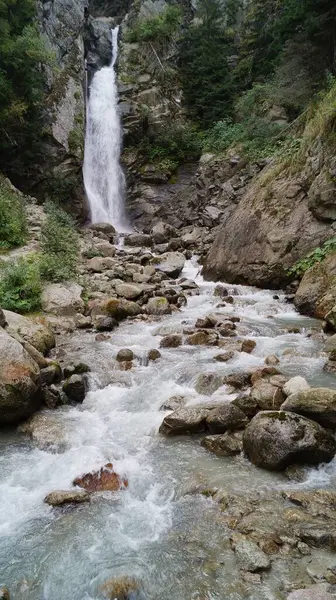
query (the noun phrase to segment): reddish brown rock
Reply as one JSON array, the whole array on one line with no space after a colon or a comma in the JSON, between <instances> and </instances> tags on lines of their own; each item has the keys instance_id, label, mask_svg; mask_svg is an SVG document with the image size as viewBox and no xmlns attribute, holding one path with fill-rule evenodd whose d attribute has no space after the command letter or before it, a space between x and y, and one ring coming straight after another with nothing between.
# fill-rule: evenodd
<instances>
[{"instance_id":1,"label":"reddish brown rock","mask_svg":"<svg viewBox=\"0 0 336 600\"><path fill-rule=\"evenodd\" d=\"M128 486L128 480L124 478L123 480L113 469L113 463L106 463L100 470L85 474L77 478L73 481L73 485L84 488L87 492L112 491L117 491Z\"/></svg>"}]
</instances>

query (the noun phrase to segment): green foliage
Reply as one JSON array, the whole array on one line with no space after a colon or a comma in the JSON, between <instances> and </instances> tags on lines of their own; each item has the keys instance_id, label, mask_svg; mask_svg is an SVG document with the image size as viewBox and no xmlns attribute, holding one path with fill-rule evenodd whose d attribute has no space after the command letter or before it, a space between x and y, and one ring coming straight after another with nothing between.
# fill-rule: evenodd
<instances>
[{"instance_id":1,"label":"green foliage","mask_svg":"<svg viewBox=\"0 0 336 600\"><path fill-rule=\"evenodd\" d=\"M0 177L0 248L5 250L14 247L22 245L25 243L27 235L27 228L25 208L21 197L14 191L10 185L4 178Z\"/></svg>"},{"instance_id":2,"label":"green foliage","mask_svg":"<svg viewBox=\"0 0 336 600\"><path fill-rule=\"evenodd\" d=\"M297 276L301 277L304 273L317 263L321 262L330 254L336 251L336 236L326 241L322 246L315 249L311 252L305 257L294 264L288 271L289 275Z\"/></svg>"},{"instance_id":3,"label":"green foliage","mask_svg":"<svg viewBox=\"0 0 336 600\"><path fill-rule=\"evenodd\" d=\"M3 164L9 171L15 158L24 161L26 152L31 155L34 145L40 137L40 131L39 120L43 103L43 86L42 65L51 63L52 57L47 51L44 43L39 33L38 26L35 22L36 6L35 0L0 0L0 148L0 157Z\"/></svg>"},{"instance_id":4,"label":"green foliage","mask_svg":"<svg viewBox=\"0 0 336 600\"><path fill-rule=\"evenodd\" d=\"M159 13L138 21L127 31L126 40L131 43L136 42L154 42L158 41L160 44L165 41L169 41L179 29L182 19L182 12L180 7L175 5L169 5L165 10Z\"/></svg>"},{"instance_id":5,"label":"green foliage","mask_svg":"<svg viewBox=\"0 0 336 600\"><path fill-rule=\"evenodd\" d=\"M40 270L42 278L54 282L67 280L76 275L77 270L76 267L79 249L79 241L74 222L70 215L55 205L50 203L46 205L47 215L47 219L41 231L41 247L42 251L40 259Z\"/></svg>"},{"instance_id":6,"label":"green foliage","mask_svg":"<svg viewBox=\"0 0 336 600\"><path fill-rule=\"evenodd\" d=\"M41 282L39 270L39 263L37 255L31 255L24 258L20 258L15 261L3 261L0 266L0 304L2 308L20 313L24 313L36 311L41 308Z\"/></svg>"},{"instance_id":7,"label":"green foliage","mask_svg":"<svg viewBox=\"0 0 336 600\"><path fill-rule=\"evenodd\" d=\"M104 256L103 253L98 250L94 247L91 247L83 253L83 256L88 259L94 258L97 257L102 257Z\"/></svg>"},{"instance_id":8,"label":"green foliage","mask_svg":"<svg viewBox=\"0 0 336 600\"><path fill-rule=\"evenodd\" d=\"M174 171L180 163L191 158L195 158L200 156L202 147L202 138L196 128L187 123L172 123L161 126L160 129L150 132L142 140L140 146L142 152L146 160L153 162L164 167L163 170Z\"/></svg>"}]
</instances>

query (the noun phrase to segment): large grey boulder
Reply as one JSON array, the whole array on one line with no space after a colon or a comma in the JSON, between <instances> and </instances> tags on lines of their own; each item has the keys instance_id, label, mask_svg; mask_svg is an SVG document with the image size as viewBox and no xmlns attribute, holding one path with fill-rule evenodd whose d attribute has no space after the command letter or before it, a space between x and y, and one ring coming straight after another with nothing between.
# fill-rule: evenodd
<instances>
[{"instance_id":1,"label":"large grey boulder","mask_svg":"<svg viewBox=\"0 0 336 600\"><path fill-rule=\"evenodd\" d=\"M5 425L17 423L31 416L41 406L40 381L40 370L37 364L18 341L10 336L6 331L0 328L0 425Z\"/></svg>"},{"instance_id":2,"label":"large grey boulder","mask_svg":"<svg viewBox=\"0 0 336 600\"><path fill-rule=\"evenodd\" d=\"M159 429L160 433L168 435L175 435L189 433L198 433L206 430L206 418L213 407L209 408L200 406L194 406L196 407L181 408L165 417Z\"/></svg>"},{"instance_id":3,"label":"large grey boulder","mask_svg":"<svg viewBox=\"0 0 336 600\"><path fill-rule=\"evenodd\" d=\"M179 276L183 269L185 262L185 258L183 254L178 252L168 252L161 256L161 262L157 265L157 269L170 277L175 279Z\"/></svg>"},{"instance_id":4,"label":"large grey boulder","mask_svg":"<svg viewBox=\"0 0 336 600\"><path fill-rule=\"evenodd\" d=\"M22 433L29 435L38 448L45 451L58 452L63 452L68 446L68 442L64 428L64 415L56 411L45 410L36 414L19 428Z\"/></svg>"},{"instance_id":5,"label":"large grey boulder","mask_svg":"<svg viewBox=\"0 0 336 600\"><path fill-rule=\"evenodd\" d=\"M43 355L55 346L55 338L51 329L39 321L31 319L10 311L5 310L4 313L7 323L6 331L11 335L17 335L21 339L30 344Z\"/></svg>"},{"instance_id":6,"label":"large grey boulder","mask_svg":"<svg viewBox=\"0 0 336 600\"><path fill-rule=\"evenodd\" d=\"M278 410L283 402L284 400L284 396L280 388L273 385L267 381L260 379L253 386L251 392L251 397L257 404L261 409L266 410Z\"/></svg>"},{"instance_id":7,"label":"large grey boulder","mask_svg":"<svg viewBox=\"0 0 336 600\"><path fill-rule=\"evenodd\" d=\"M329 428L336 429L336 390L327 388L313 388L302 391L290 395L282 405L280 409L302 415L319 423L323 426Z\"/></svg>"},{"instance_id":8,"label":"large grey boulder","mask_svg":"<svg viewBox=\"0 0 336 600\"><path fill-rule=\"evenodd\" d=\"M80 313L84 311L84 302L81 296L83 289L81 286L73 282L66 283L60 283L50 284L46 286L42 293L42 308L45 312L54 314L58 316L73 316L77 313Z\"/></svg>"},{"instance_id":9,"label":"large grey boulder","mask_svg":"<svg viewBox=\"0 0 336 600\"><path fill-rule=\"evenodd\" d=\"M165 297L158 296L150 298L146 306L146 310L147 314L156 316L168 314L171 314L172 310L170 305L168 301Z\"/></svg>"},{"instance_id":10,"label":"large grey boulder","mask_svg":"<svg viewBox=\"0 0 336 600\"><path fill-rule=\"evenodd\" d=\"M310 389L310 387L306 380L306 379L301 376L297 376L288 380L285 384L283 388L284 395L288 397L293 394Z\"/></svg>"},{"instance_id":11,"label":"large grey boulder","mask_svg":"<svg viewBox=\"0 0 336 600\"><path fill-rule=\"evenodd\" d=\"M335 588L326 583L322 583L320 584L315 584L308 588L304 589L296 590L292 592L287 596L287 600L336 600L336 592Z\"/></svg>"},{"instance_id":12,"label":"large grey boulder","mask_svg":"<svg viewBox=\"0 0 336 600\"><path fill-rule=\"evenodd\" d=\"M244 428L248 422L246 415L236 406L233 404L228 403L221 405L210 412L206 419L207 429L214 434L220 434L230 430L235 430Z\"/></svg>"},{"instance_id":13,"label":"large grey boulder","mask_svg":"<svg viewBox=\"0 0 336 600\"><path fill-rule=\"evenodd\" d=\"M256 572L269 569L271 565L270 560L266 554L260 549L256 543L248 540L241 540L237 542L235 548L235 552L238 562L242 569L252 572Z\"/></svg>"},{"instance_id":14,"label":"large grey boulder","mask_svg":"<svg viewBox=\"0 0 336 600\"><path fill-rule=\"evenodd\" d=\"M262 468L273 470L281 470L294 463L315 465L332 460L336 450L336 445L334 437L317 423L294 413L281 411L265 411L257 414L252 420L245 430L243 438L244 451L253 464Z\"/></svg>"},{"instance_id":15,"label":"large grey boulder","mask_svg":"<svg viewBox=\"0 0 336 600\"><path fill-rule=\"evenodd\" d=\"M134 300L138 298L142 295L143 291L143 287L141 285L137 285L128 283L120 283L116 285L115 289L118 296L122 296L128 300Z\"/></svg>"}]
</instances>

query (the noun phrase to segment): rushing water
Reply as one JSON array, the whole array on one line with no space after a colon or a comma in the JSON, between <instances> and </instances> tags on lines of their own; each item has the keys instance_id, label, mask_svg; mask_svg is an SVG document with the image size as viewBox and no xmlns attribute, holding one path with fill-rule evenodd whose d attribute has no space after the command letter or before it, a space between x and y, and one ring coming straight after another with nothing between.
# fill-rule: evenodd
<instances>
[{"instance_id":1,"label":"rushing water","mask_svg":"<svg viewBox=\"0 0 336 600\"><path fill-rule=\"evenodd\" d=\"M236 286L235 304L217 310L240 315L248 338L255 337L257 345L252 355L239 353L230 365L217 364L213 359L218 348L185 346L164 351L161 360L125 373L111 371L111 359L121 347L129 347L141 358L149 348L159 347L160 334L176 330L215 309L219 299L213 296L213 284L204 283L198 276L201 294L190 298L184 311L164 318L161 323L125 323L105 342L95 342L93 333L79 333L64 343L64 349L71 349L92 366L92 389L81 407L54 410L64 442L64 452L55 453L39 450L24 438L10 433L1 436L0 471L0 580L11 588L13 600L99 600L99 586L108 578L125 575L134 576L142 581L145 600L262 600L279 600L284 598L277 590L283 574L275 571L268 585L250 590L239 583L234 556L228 545L229 534L223 525L218 507L204 497L186 493L199 484L246 493L254 489L268 489L286 485L283 476L256 469L242 457L226 459L216 457L202 448L197 438L183 437L169 440L157 434L165 413L159 410L162 403L174 394L187 394L191 403L207 400L194 391L195 379L200 372L216 370L220 373L262 365L266 354L277 353L281 358L281 368L284 373L305 375L311 383L328 381L322 373L323 360L319 356L321 342L305 334L316 322L298 316L292 306L285 303L284 297L274 301L271 292ZM115 470L129 479L129 488L117 494L103 493L94 495L91 503L66 510L53 510L42 501L49 491L69 488L74 477L112 460ZM308 485L327 485L334 480L335 466L331 465L311 470ZM184 274L190 278L196 278L197 268L189 261ZM291 325L302 326L302 334L291 334L285 331ZM100 390L99 381L113 380L115 374L121 378ZM225 398L225 389L216 393L214 398ZM282 353L292 348L292 356Z\"/></svg>"},{"instance_id":2,"label":"rushing water","mask_svg":"<svg viewBox=\"0 0 336 600\"><path fill-rule=\"evenodd\" d=\"M118 95L115 68L118 52L118 26L112 30L112 60L109 66L103 68L94 75L90 88L88 101L83 174L85 187L90 209L92 223L105 222L113 224L119 232L127 230L127 226L124 209L124 176L120 164L120 157L122 138L122 132L118 107Z\"/></svg>"}]
</instances>

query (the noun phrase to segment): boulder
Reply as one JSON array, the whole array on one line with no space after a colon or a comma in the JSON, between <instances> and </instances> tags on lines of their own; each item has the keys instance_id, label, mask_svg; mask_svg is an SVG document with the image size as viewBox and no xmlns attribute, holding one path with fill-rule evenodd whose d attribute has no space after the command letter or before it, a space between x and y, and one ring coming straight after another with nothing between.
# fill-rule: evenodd
<instances>
[{"instance_id":1,"label":"boulder","mask_svg":"<svg viewBox=\"0 0 336 600\"><path fill-rule=\"evenodd\" d=\"M231 432L227 432L221 435L210 435L203 438L201 445L208 450L212 452L218 456L233 456L240 453L243 449L242 440L241 438Z\"/></svg>"},{"instance_id":2,"label":"boulder","mask_svg":"<svg viewBox=\"0 0 336 600\"><path fill-rule=\"evenodd\" d=\"M244 388L248 386L250 382L250 374L248 373L234 372L236 373L231 373L223 377L223 384L239 389Z\"/></svg>"},{"instance_id":3,"label":"boulder","mask_svg":"<svg viewBox=\"0 0 336 600\"><path fill-rule=\"evenodd\" d=\"M188 400L185 396L181 396L177 395L171 397L161 405L160 410L168 410L175 411L179 409L184 407Z\"/></svg>"},{"instance_id":4,"label":"boulder","mask_svg":"<svg viewBox=\"0 0 336 600\"><path fill-rule=\"evenodd\" d=\"M41 300L43 311L54 314L57 316L74 316L77 312L82 313L84 310L84 302L81 296L83 289L81 286L73 282L67 283L56 283L47 285L42 292Z\"/></svg>"},{"instance_id":5,"label":"boulder","mask_svg":"<svg viewBox=\"0 0 336 600\"><path fill-rule=\"evenodd\" d=\"M157 265L157 269L175 280L179 276L182 271L184 267L185 262L185 258L183 254L178 252L168 252L161 256L161 262Z\"/></svg>"},{"instance_id":6,"label":"boulder","mask_svg":"<svg viewBox=\"0 0 336 600\"><path fill-rule=\"evenodd\" d=\"M111 298L106 302L102 304L101 310L106 314L111 317L113 317L116 321L120 321L128 317L132 317L136 316L142 312L141 306L135 302L124 299Z\"/></svg>"},{"instance_id":7,"label":"boulder","mask_svg":"<svg viewBox=\"0 0 336 600\"><path fill-rule=\"evenodd\" d=\"M245 427L248 422L246 415L235 405L228 403L226 404L222 404L220 407L216 408L209 413L206 420L208 430L213 434L220 434L230 430L237 430Z\"/></svg>"},{"instance_id":8,"label":"boulder","mask_svg":"<svg viewBox=\"0 0 336 600\"><path fill-rule=\"evenodd\" d=\"M99 470L88 473L76 478L73 482L73 485L83 488L88 492L111 491L117 491L128 486L128 481L124 477L123 479L114 471L112 463L108 463L99 469Z\"/></svg>"},{"instance_id":9,"label":"boulder","mask_svg":"<svg viewBox=\"0 0 336 600\"><path fill-rule=\"evenodd\" d=\"M186 340L186 344L194 346L203 345L212 346L217 345L218 341L218 334L213 331L204 330L200 330L188 336Z\"/></svg>"},{"instance_id":10,"label":"boulder","mask_svg":"<svg viewBox=\"0 0 336 600\"><path fill-rule=\"evenodd\" d=\"M248 417L251 418L258 412L259 408L256 400L250 395L242 392L231 402L236 406Z\"/></svg>"},{"instance_id":11,"label":"boulder","mask_svg":"<svg viewBox=\"0 0 336 600\"><path fill-rule=\"evenodd\" d=\"M200 374L197 378L195 386L195 390L200 394L207 395L212 395L217 389L223 385L223 378L216 373L210 373L206 373Z\"/></svg>"},{"instance_id":12,"label":"boulder","mask_svg":"<svg viewBox=\"0 0 336 600\"><path fill-rule=\"evenodd\" d=\"M215 356L214 359L219 362L227 362L233 358L235 354L234 351L228 351L221 354Z\"/></svg>"},{"instance_id":13,"label":"boulder","mask_svg":"<svg viewBox=\"0 0 336 600\"><path fill-rule=\"evenodd\" d=\"M7 425L17 423L31 416L41 406L42 398L40 391L40 370L37 364L18 341L13 338L4 330L0 328L0 425Z\"/></svg>"},{"instance_id":14,"label":"boulder","mask_svg":"<svg viewBox=\"0 0 336 600\"><path fill-rule=\"evenodd\" d=\"M89 227L90 230L94 232L101 233L106 234L104 235L110 236L116 233L116 231L113 225L109 223L107 223L101 222L103 223L99 223L91 224Z\"/></svg>"},{"instance_id":15,"label":"boulder","mask_svg":"<svg viewBox=\"0 0 336 600\"><path fill-rule=\"evenodd\" d=\"M88 260L86 264L86 267L89 273L101 273L110 269L112 269L116 266L116 262L114 258L110 257L95 257Z\"/></svg>"},{"instance_id":16,"label":"boulder","mask_svg":"<svg viewBox=\"0 0 336 600\"><path fill-rule=\"evenodd\" d=\"M301 376L297 376L288 380L285 384L283 388L283 393L287 396L303 391L308 390L310 387L306 380L302 377Z\"/></svg>"},{"instance_id":17,"label":"boulder","mask_svg":"<svg viewBox=\"0 0 336 600\"><path fill-rule=\"evenodd\" d=\"M160 343L160 348L176 348L182 345L182 336L179 334L174 334L163 337Z\"/></svg>"},{"instance_id":18,"label":"boulder","mask_svg":"<svg viewBox=\"0 0 336 600\"><path fill-rule=\"evenodd\" d=\"M95 244L95 249L104 257L114 257L116 252L116 248L110 243L106 241L105 241L100 242Z\"/></svg>"},{"instance_id":19,"label":"boulder","mask_svg":"<svg viewBox=\"0 0 336 600\"><path fill-rule=\"evenodd\" d=\"M134 233L127 236L125 236L125 240L124 241L126 246L139 247L151 247L153 244L153 240L151 236L146 234L138 233Z\"/></svg>"},{"instance_id":20,"label":"boulder","mask_svg":"<svg viewBox=\"0 0 336 600\"><path fill-rule=\"evenodd\" d=\"M105 598L108 600L141 600L142 596L141 591L141 584L135 579L131 577L123 576L125 577L118 577L110 579L100 586L100 590Z\"/></svg>"},{"instance_id":21,"label":"boulder","mask_svg":"<svg viewBox=\"0 0 336 600\"><path fill-rule=\"evenodd\" d=\"M75 402L79 403L83 402L86 394L87 388L86 380L84 376L80 374L74 374L65 381L63 385L63 390L69 399Z\"/></svg>"},{"instance_id":22,"label":"boulder","mask_svg":"<svg viewBox=\"0 0 336 600\"><path fill-rule=\"evenodd\" d=\"M156 349L152 349L148 351L147 357L149 361L155 361L161 358L161 353Z\"/></svg>"},{"instance_id":23,"label":"boulder","mask_svg":"<svg viewBox=\"0 0 336 600\"><path fill-rule=\"evenodd\" d=\"M125 348L120 350L119 350L117 354L116 359L118 362L131 361L134 359L134 354L132 350Z\"/></svg>"},{"instance_id":24,"label":"boulder","mask_svg":"<svg viewBox=\"0 0 336 600\"><path fill-rule=\"evenodd\" d=\"M332 429L336 429L336 390L327 388L313 388L302 391L300 391L289 396L282 405L280 409L302 415L319 423L323 426Z\"/></svg>"},{"instance_id":25,"label":"boulder","mask_svg":"<svg viewBox=\"0 0 336 600\"><path fill-rule=\"evenodd\" d=\"M128 300L134 300L138 298L142 295L143 291L143 287L141 285L137 285L128 283L120 283L116 285L115 290L118 296L122 296Z\"/></svg>"},{"instance_id":26,"label":"boulder","mask_svg":"<svg viewBox=\"0 0 336 600\"><path fill-rule=\"evenodd\" d=\"M284 400L284 396L282 393L281 389L262 379L256 382L253 386L251 392L251 398L256 401L258 407L264 410L278 410L281 406Z\"/></svg>"},{"instance_id":27,"label":"boulder","mask_svg":"<svg viewBox=\"0 0 336 600\"><path fill-rule=\"evenodd\" d=\"M270 355L265 358L265 364L270 366L274 366L278 364L280 362L278 357L274 355Z\"/></svg>"},{"instance_id":28,"label":"boulder","mask_svg":"<svg viewBox=\"0 0 336 600\"><path fill-rule=\"evenodd\" d=\"M0 590L0 600L10 600L10 595L9 591L7 587L1 587Z\"/></svg>"},{"instance_id":29,"label":"boulder","mask_svg":"<svg viewBox=\"0 0 336 600\"><path fill-rule=\"evenodd\" d=\"M256 347L256 342L253 340L247 339L242 341L241 351L246 353L251 354L255 347Z\"/></svg>"},{"instance_id":30,"label":"boulder","mask_svg":"<svg viewBox=\"0 0 336 600\"><path fill-rule=\"evenodd\" d=\"M324 319L328 312L332 309L336 302L336 254L334 253L321 262L318 262L305 272L295 295L294 303L298 311L304 314Z\"/></svg>"},{"instance_id":31,"label":"boulder","mask_svg":"<svg viewBox=\"0 0 336 600\"><path fill-rule=\"evenodd\" d=\"M164 418L159 430L162 433L166 435L176 435L190 433L198 433L206 430L206 419L212 408L208 408L200 406L195 407L181 408L172 413Z\"/></svg>"},{"instance_id":32,"label":"boulder","mask_svg":"<svg viewBox=\"0 0 336 600\"><path fill-rule=\"evenodd\" d=\"M63 429L64 425L61 414L57 412L53 412L49 410L45 410L34 415L28 422L23 424L19 429L22 433L28 434L40 450L56 452L63 452L67 447L68 443Z\"/></svg>"},{"instance_id":33,"label":"boulder","mask_svg":"<svg viewBox=\"0 0 336 600\"><path fill-rule=\"evenodd\" d=\"M49 327L45 325L40 321L31 319L10 311L5 310L4 313L7 323L6 331L11 335L17 334L20 340L27 342L42 354L45 354L55 346L55 338L53 333Z\"/></svg>"},{"instance_id":34,"label":"boulder","mask_svg":"<svg viewBox=\"0 0 336 600\"><path fill-rule=\"evenodd\" d=\"M270 568L271 564L269 557L262 551L256 543L248 540L243 539L239 540L235 546L235 553L239 564L242 569L252 572L256 572L266 570Z\"/></svg>"},{"instance_id":35,"label":"boulder","mask_svg":"<svg viewBox=\"0 0 336 600\"><path fill-rule=\"evenodd\" d=\"M336 446L334 437L317 423L306 418L290 412L278 411L259 412L252 420L245 430L243 438L244 451L253 464L262 468L273 470L283 470L291 464L301 464L316 465L322 462L329 462L335 454Z\"/></svg>"},{"instance_id":36,"label":"boulder","mask_svg":"<svg viewBox=\"0 0 336 600\"><path fill-rule=\"evenodd\" d=\"M99 315L95 315L92 319L92 323L97 331L111 331L117 327L118 327L118 322L115 318L101 314L101 315L97 314Z\"/></svg>"},{"instance_id":37,"label":"boulder","mask_svg":"<svg viewBox=\"0 0 336 600\"><path fill-rule=\"evenodd\" d=\"M88 492L84 490L68 490L66 491L55 491L50 493L45 497L44 502L52 506L61 506L67 504L77 504L90 501L90 496Z\"/></svg>"},{"instance_id":38,"label":"boulder","mask_svg":"<svg viewBox=\"0 0 336 600\"><path fill-rule=\"evenodd\" d=\"M171 314L172 310L170 305L168 301L165 297L158 296L150 298L146 306L146 310L147 314L157 316L162 315Z\"/></svg>"}]
</instances>

